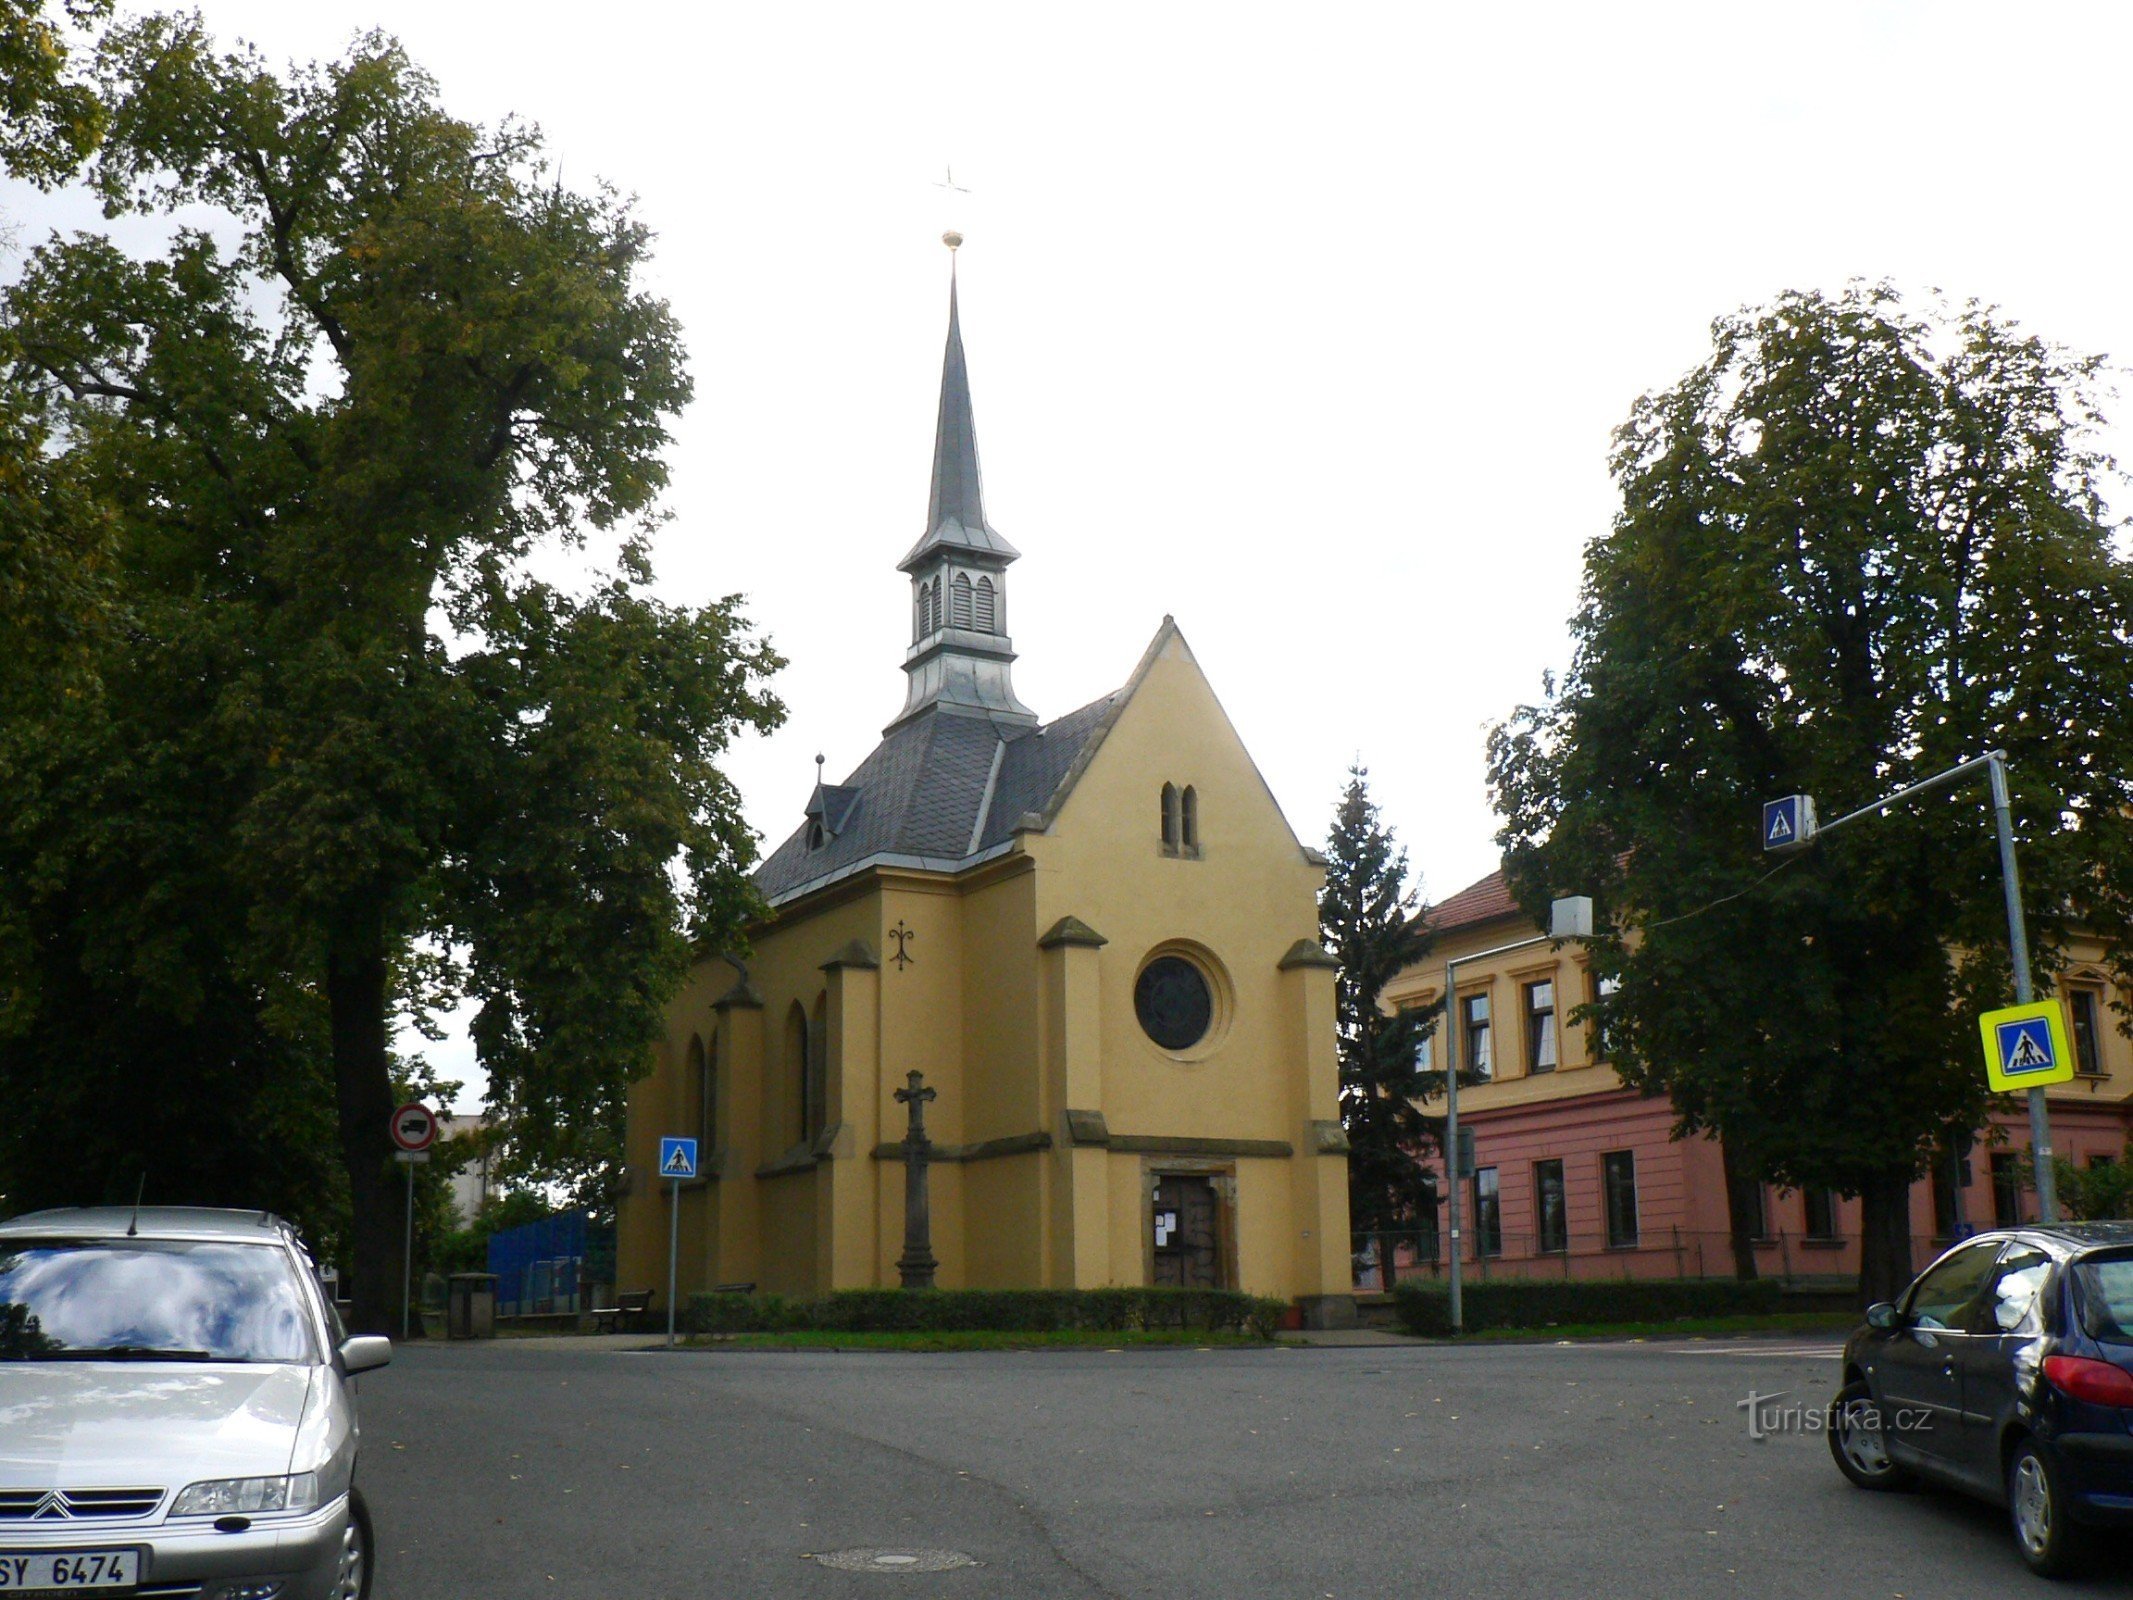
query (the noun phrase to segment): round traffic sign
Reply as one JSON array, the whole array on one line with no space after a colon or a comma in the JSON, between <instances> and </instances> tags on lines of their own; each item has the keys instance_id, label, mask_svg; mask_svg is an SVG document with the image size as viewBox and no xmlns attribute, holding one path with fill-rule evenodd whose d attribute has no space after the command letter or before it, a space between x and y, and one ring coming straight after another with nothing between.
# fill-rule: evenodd
<instances>
[{"instance_id":1,"label":"round traffic sign","mask_svg":"<svg viewBox=\"0 0 2133 1600\"><path fill-rule=\"evenodd\" d=\"M394 1145L403 1151L420 1152L429 1149L437 1137L437 1123L435 1115L427 1106L419 1102L410 1102L399 1106L393 1113L388 1127Z\"/></svg>"}]
</instances>

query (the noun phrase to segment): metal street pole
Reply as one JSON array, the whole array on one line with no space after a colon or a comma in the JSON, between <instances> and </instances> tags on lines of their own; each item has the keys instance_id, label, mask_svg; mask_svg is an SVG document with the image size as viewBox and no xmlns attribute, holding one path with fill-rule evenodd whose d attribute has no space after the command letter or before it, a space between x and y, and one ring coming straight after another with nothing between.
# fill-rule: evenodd
<instances>
[{"instance_id":1,"label":"metal street pole","mask_svg":"<svg viewBox=\"0 0 2133 1600\"><path fill-rule=\"evenodd\" d=\"M670 1183L671 1206L670 1211L670 1236L667 1329L666 1344L670 1349L676 1344L676 1296L678 1288L678 1226L680 1182L678 1178Z\"/></svg>"},{"instance_id":2,"label":"metal street pole","mask_svg":"<svg viewBox=\"0 0 2133 1600\"><path fill-rule=\"evenodd\" d=\"M1445 1165L1449 1182L1449 1306L1451 1330L1455 1335L1463 1332L1462 1214L1459 1165L1458 1108L1459 1039L1456 1027L1456 967L1536 946L1592 936L1592 905L1589 897L1564 897L1551 903L1551 933L1446 960L1443 1001L1445 1023L1447 1098Z\"/></svg>"},{"instance_id":3,"label":"metal street pole","mask_svg":"<svg viewBox=\"0 0 2133 1600\"><path fill-rule=\"evenodd\" d=\"M407 1195L403 1258L403 1314L402 1341L407 1342L411 1335L412 1238L414 1206L414 1161L403 1161L407 1177L406 1191Z\"/></svg>"},{"instance_id":4,"label":"metal street pole","mask_svg":"<svg viewBox=\"0 0 2133 1600\"><path fill-rule=\"evenodd\" d=\"M1905 799L1945 786L1984 767L1988 775L1994 812L2017 1004L2031 1004L2033 993L2030 958L2010 814L2009 793L2005 774L2006 752L1997 749L1957 765L1820 826L1800 844L1810 843L1846 824L1884 810ZM2047 1223L2059 1220L2045 1089L2039 1085L2027 1091L2040 1220Z\"/></svg>"},{"instance_id":5,"label":"metal street pole","mask_svg":"<svg viewBox=\"0 0 2133 1600\"><path fill-rule=\"evenodd\" d=\"M1987 756L2001 868L2017 1004L2030 1004L2033 999L2030 956L2012 831L2004 752L1994 751ZM2045 1088L2035 1085L2028 1090L2028 1107L2032 1132L2033 1162L2041 1222L2050 1223L2058 1220L2055 1175Z\"/></svg>"}]
</instances>

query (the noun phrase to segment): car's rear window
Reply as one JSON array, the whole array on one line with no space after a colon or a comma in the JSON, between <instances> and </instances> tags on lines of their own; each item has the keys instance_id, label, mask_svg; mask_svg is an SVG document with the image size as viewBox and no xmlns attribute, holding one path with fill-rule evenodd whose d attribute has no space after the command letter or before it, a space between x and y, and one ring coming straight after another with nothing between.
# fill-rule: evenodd
<instances>
[{"instance_id":1,"label":"car's rear window","mask_svg":"<svg viewBox=\"0 0 2133 1600\"><path fill-rule=\"evenodd\" d=\"M2077 1261L2074 1268L2084 1326L2093 1337L2118 1342L2133 1343L2133 1254L2097 1258L2093 1257Z\"/></svg>"},{"instance_id":2,"label":"car's rear window","mask_svg":"<svg viewBox=\"0 0 2133 1600\"><path fill-rule=\"evenodd\" d=\"M318 1357L305 1295L286 1252L275 1245L197 1241L14 1239L0 1241L0 1360L122 1359L309 1363Z\"/></svg>"}]
</instances>

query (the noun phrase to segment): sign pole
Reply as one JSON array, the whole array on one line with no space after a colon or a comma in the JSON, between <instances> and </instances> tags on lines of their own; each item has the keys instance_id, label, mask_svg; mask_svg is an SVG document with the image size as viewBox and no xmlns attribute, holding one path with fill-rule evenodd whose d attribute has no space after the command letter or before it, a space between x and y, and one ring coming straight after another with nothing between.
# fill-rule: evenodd
<instances>
[{"instance_id":1,"label":"sign pole","mask_svg":"<svg viewBox=\"0 0 2133 1600\"><path fill-rule=\"evenodd\" d=\"M406 1162L406 1219L403 1258L403 1313L402 1341L406 1342L410 1337L411 1318L412 1242L414 1203L414 1162Z\"/></svg>"},{"instance_id":2,"label":"sign pole","mask_svg":"<svg viewBox=\"0 0 2133 1600\"><path fill-rule=\"evenodd\" d=\"M395 1158L407 1168L407 1195L403 1255L402 1342L411 1338L412 1298L412 1247L414 1204L414 1165L430 1160L429 1151L437 1138L438 1127L436 1114L420 1101L409 1101L396 1108L388 1121L388 1135L395 1148Z\"/></svg>"},{"instance_id":3,"label":"sign pole","mask_svg":"<svg viewBox=\"0 0 2133 1600\"><path fill-rule=\"evenodd\" d=\"M2011 823L2009 794L2002 753L1990 752L1987 759L2002 875L2017 1004L2026 1005L2034 1001L2030 958ZM2058 1221L2056 1183L2045 1089L2035 1084L2028 1091L2028 1105L2032 1134L2033 1160L2040 1221L2048 1224Z\"/></svg>"},{"instance_id":4,"label":"sign pole","mask_svg":"<svg viewBox=\"0 0 2133 1600\"><path fill-rule=\"evenodd\" d=\"M678 1227L680 1183L678 1178L670 1182L671 1207L670 1212L670 1236L667 1329L666 1343L670 1349L676 1344L676 1296L678 1284Z\"/></svg>"}]
</instances>

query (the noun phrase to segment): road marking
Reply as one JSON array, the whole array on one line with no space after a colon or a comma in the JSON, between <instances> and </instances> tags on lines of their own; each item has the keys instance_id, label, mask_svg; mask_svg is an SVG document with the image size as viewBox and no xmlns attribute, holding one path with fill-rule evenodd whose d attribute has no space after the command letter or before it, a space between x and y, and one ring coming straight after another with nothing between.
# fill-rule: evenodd
<instances>
[{"instance_id":1,"label":"road marking","mask_svg":"<svg viewBox=\"0 0 2133 1600\"><path fill-rule=\"evenodd\" d=\"M1661 1353L1673 1355L1700 1355L1781 1357L1835 1360L1842 1357L1843 1345L1788 1345L1742 1344L1725 1346L1693 1345L1657 1347Z\"/></svg>"}]
</instances>

